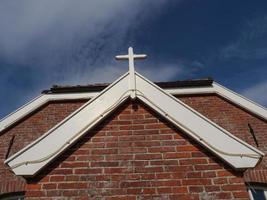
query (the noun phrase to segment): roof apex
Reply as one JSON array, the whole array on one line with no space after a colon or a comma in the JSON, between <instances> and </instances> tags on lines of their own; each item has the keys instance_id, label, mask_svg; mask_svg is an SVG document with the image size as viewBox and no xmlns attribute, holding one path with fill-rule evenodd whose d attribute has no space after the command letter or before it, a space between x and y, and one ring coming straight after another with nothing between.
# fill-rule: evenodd
<instances>
[{"instance_id":1,"label":"roof apex","mask_svg":"<svg viewBox=\"0 0 267 200\"><path fill-rule=\"evenodd\" d=\"M56 126L29 145L9 158L5 162L17 175L28 176L33 176L46 166L75 142L124 102L125 100L129 98L132 92L135 92L136 97L175 125L206 148L235 168L239 169L255 167L264 154L260 151L234 136L230 133L191 108L156 85L139 74L135 72L134 74L136 83L134 89L128 87L131 74L127 73L122 76L100 93Z\"/></svg>"}]
</instances>

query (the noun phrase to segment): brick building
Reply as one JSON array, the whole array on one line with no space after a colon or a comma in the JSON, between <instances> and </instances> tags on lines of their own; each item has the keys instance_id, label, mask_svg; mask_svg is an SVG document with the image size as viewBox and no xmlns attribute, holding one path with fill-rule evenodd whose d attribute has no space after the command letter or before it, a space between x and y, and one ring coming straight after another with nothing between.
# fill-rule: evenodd
<instances>
[{"instance_id":1,"label":"brick building","mask_svg":"<svg viewBox=\"0 0 267 200\"><path fill-rule=\"evenodd\" d=\"M210 79L153 83L134 71L134 67L113 83L81 86L56 86L44 91L40 96L9 115L0 121L0 199L75 199L136 200L151 199L155 200L188 199L266 199L267 181L267 161L264 155L267 151L267 112L265 108L227 89Z\"/></svg>"}]
</instances>

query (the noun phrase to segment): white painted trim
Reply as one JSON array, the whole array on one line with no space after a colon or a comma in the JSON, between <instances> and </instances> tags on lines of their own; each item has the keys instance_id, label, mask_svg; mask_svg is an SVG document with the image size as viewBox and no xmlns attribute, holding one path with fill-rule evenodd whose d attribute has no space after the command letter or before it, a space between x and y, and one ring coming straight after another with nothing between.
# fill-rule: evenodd
<instances>
[{"instance_id":1,"label":"white painted trim","mask_svg":"<svg viewBox=\"0 0 267 200\"><path fill-rule=\"evenodd\" d=\"M266 108L239 94L226 88L215 82L213 84L214 92L215 90L218 94L232 102L238 105L246 110L251 112L257 115L266 120L267 120L267 110Z\"/></svg>"},{"instance_id":2,"label":"white painted trim","mask_svg":"<svg viewBox=\"0 0 267 200\"><path fill-rule=\"evenodd\" d=\"M114 57L118 60L128 60L129 62L129 72L130 76L129 81L129 88L131 91L131 98L133 99L137 98L136 97L135 91L136 93L135 73L134 60L137 59L144 59L148 56L144 54L134 54L133 49L134 48L130 47L128 49L128 55L118 55Z\"/></svg>"},{"instance_id":3,"label":"white painted trim","mask_svg":"<svg viewBox=\"0 0 267 200\"><path fill-rule=\"evenodd\" d=\"M52 161L65 150L116 108L130 96L131 92L128 83L130 76L128 72L91 100L35 141L5 161L6 164L9 165L16 175L32 176ZM197 141L236 169L250 168L255 166L264 154L255 148L237 138L197 112L179 100L140 75L135 73L137 91L136 89L137 98L162 115Z\"/></svg>"},{"instance_id":4,"label":"white painted trim","mask_svg":"<svg viewBox=\"0 0 267 200\"><path fill-rule=\"evenodd\" d=\"M267 198L267 187L254 185L249 185L248 189L250 200L257 200L255 199L254 198L252 192L252 190L256 189L257 190L261 190L262 191L265 198L266 200Z\"/></svg>"},{"instance_id":5,"label":"white painted trim","mask_svg":"<svg viewBox=\"0 0 267 200\"><path fill-rule=\"evenodd\" d=\"M44 94L37 97L24 105L0 120L0 132L1 132L15 123L34 111L42 106L47 103L51 101L69 100L88 99L88 100L92 98L98 94L98 92L92 92L88 93L83 93L63 94Z\"/></svg>"},{"instance_id":6,"label":"white painted trim","mask_svg":"<svg viewBox=\"0 0 267 200\"><path fill-rule=\"evenodd\" d=\"M262 106L248 99L247 98L228 89L215 82L214 82L212 86L208 87L179 88L171 89L163 89L167 92L173 95L181 95L204 94L217 94L246 110L266 120L267 120L267 110ZM37 97L31 101L27 103L15 111L0 120L0 132L4 131L4 130L20 120L37 109L50 101L68 100L83 99L90 99L96 96L101 92L89 92L85 93L81 93L59 94L44 94Z\"/></svg>"},{"instance_id":7,"label":"white painted trim","mask_svg":"<svg viewBox=\"0 0 267 200\"><path fill-rule=\"evenodd\" d=\"M267 120L267 109L264 107L241 95L227 88L226 88L219 84L215 82L214 81L211 87L203 87L185 88L169 89L165 89L166 92L168 92L173 95L180 95L201 94L217 94L222 97L237 105L246 110L258 116L263 119Z\"/></svg>"},{"instance_id":8,"label":"white painted trim","mask_svg":"<svg viewBox=\"0 0 267 200\"><path fill-rule=\"evenodd\" d=\"M226 155L224 153L216 151L216 149L212 148L209 144L230 154L241 154L239 155L252 154L262 156L264 155L264 153L255 148L236 137L226 130L222 128L181 101L163 90L159 87L145 78L138 73L136 77L137 86L138 90L147 96L146 98L143 98L142 95L137 97L140 99L159 113L168 119L195 139L204 146L220 157L233 167L237 169L248 168L254 167L260 159L258 158L240 157L236 156Z\"/></svg>"},{"instance_id":9,"label":"white painted trim","mask_svg":"<svg viewBox=\"0 0 267 200\"><path fill-rule=\"evenodd\" d=\"M34 175L45 166L72 144L91 128L101 120L113 110L107 110L109 111L104 113L108 107L114 104L114 102L121 99L125 100L130 95L130 91L128 89L128 79L129 73L126 73L88 102L46 133L30 144L6 160L5 159L5 164L7 164L11 167L25 161L29 161L38 159L51 154L56 151L50 158L44 161L36 163L28 164L26 163L16 168L12 169L16 175L28 176L32 176Z\"/></svg>"},{"instance_id":10,"label":"white painted trim","mask_svg":"<svg viewBox=\"0 0 267 200\"><path fill-rule=\"evenodd\" d=\"M200 94L211 94L215 92L213 86L208 86L210 87L200 87L184 88L176 88L168 89L164 89L164 91L172 95L183 95Z\"/></svg>"}]
</instances>

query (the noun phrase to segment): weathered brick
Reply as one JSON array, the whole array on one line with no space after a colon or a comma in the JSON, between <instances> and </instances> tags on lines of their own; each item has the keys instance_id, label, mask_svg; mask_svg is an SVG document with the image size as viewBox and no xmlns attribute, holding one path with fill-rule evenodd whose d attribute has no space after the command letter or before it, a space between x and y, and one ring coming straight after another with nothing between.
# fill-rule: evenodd
<instances>
[{"instance_id":1,"label":"weathered brick","mask_svg":"<svg viewBox=\"0 0 267 200\"><path fill-rule=\"evenodd\" d=\"M42 189L46 190L55 189L57 188L57 184L53 183L46 183L48 184L43 184L42 187Z\"/></svg>"},{"instance_id":2,"label":"weathered brick","mask_svg":"<svg viewBox=\"0 0 267 200\"><path fill-rule=\"evenodd\" d=\"M154 198L185 199L199 199L200 193L207 192L219 199L247 198L247 192L241 172L229 171L229 167L209 153L195 142L156 114L145 106L138 102L129 102L122 106L112 115L106 119L87 134L70 149L63 153L52 165L40 172L38 178L31 180L27 187L26 197L31 200L53 198L87 199L100 196L106 199L135 199L139 198L148 199ZM14 191L18 188L22 188L26 184L22 181L22 186L16 187L16 182L10 182L4 191ZM220 124L228 129L228 123L220 119ZM56 112L71 112L63 109L70 109L64 106ZM263 181L265 173L259 169L258 173ZM205 113L212 118L213 111L206 107L210 111ZM247 114L242 115L247 115L247 119L253 120L251 116ZM9 143L8 137L1 140ZM198 104L194 99L198 97L192 98L193 104ZM33 122L43 119L39 116ZM216 115L216 119L225 116ZM235 112L243 112L239 109ZM263 126L259 125L264 132Z\"/></svg>"},{"instance_id":3,"label":"weathered brick","mask_svg":"<svg viewBox=\"0 0 267 200\"><path fill-rule=\"evenodd\" d=\"M9 157L23 148L42 135L61 121L71 113L84 104L88 100L74 100L72 101L62 101L58 102L52 101L46 104L17 123L6 131L0 134L0 194L25 190L25 182L22 178L14 176L13 174L6 166L3 162L5 158L9 143L13 135L15 136L13 143L10 150ZM35 193L29 193L29 195L33 195ZM46 181L43 178L42 181Z\"/></svg>"},{"instance_id":4,"label":"weathered brick","mask_svg":"<svg viewBox=\"0 0 267 200\"><path fill-rule=\"evenodd\" d=\"M192 193L200 193L204 191L204 187L202 186L189 186L188 189L189 187L189 192Z\"/></svg>"},{"instance_id":5,"label":"weathered brick","mask_svg":"<svg viewBox=\"0 0 267 200\"><path fill-rule=\"evenodd\" d=\"M246 189L245 186L246 185L241 184L243 185L225 185L221 187L223 189L221 190L228 191L241 191Z\"/></svg>"},{"instance_id":6,"label":"weathered brick","mask_svg":"<svg viewBox=\"0 0 267 200\"><path fill-rule=\"evenodd\" d=\"M194 179L182 180L182 185L211 185L211 180L207 179L206 179L196 178L198 179Z\"/></svg>"},{"instance_id":7,"label":"weathered brick","mask_svg":"<svg viewBox=\"0 0 267 200\"><path fill-rule=\"evenodd\" d=\"M100 168L96 169L75 169L75 172L73 173L78 174L98 174L102 172L102 169L98 169Z\"/></svg>"}]
</instances>

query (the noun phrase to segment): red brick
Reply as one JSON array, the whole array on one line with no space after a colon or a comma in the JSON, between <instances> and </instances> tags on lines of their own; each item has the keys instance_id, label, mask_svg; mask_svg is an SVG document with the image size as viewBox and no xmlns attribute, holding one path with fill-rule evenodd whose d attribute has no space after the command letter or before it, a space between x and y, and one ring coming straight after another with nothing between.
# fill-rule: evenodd
<instances>
[{"instance_id":1,"label":"red brick","mask_svg":"<svg viewBox=\"0 0 267 200\"><path fill-rule=\"evenodd\" d=\"M182 158L188 158L192 155L191 154L186 152L186 153L181 152L179 153L167 153L163 154L163 158L165 159L169 159Z\"/></svg>"},{"instance_id":2,"label":"red brick","mask_svg":"<svg viewBox=\"0 0 267 200\"><path fill-rule=\"evenodd\" d=\"M35 184L27 184L27 190L40 190L41 189L41 185Z\"/></svg>"},{"instance_id":3,"label":"red brick","mask_svg":"<svg viewBox=\"0 0 267 200\"><path fill-rule=\"evenodd\" d=\"M162 172L163 170L163 168L161 167L144 167L146 168L142 167L136 167L135 170L136 173L145 173L150 172L148 173L158 172Z\"/></svg>"},{"instance_id":4,"label":"red brick","mask_svg":"<svg viewBox=\"0 0 267 200\"><path fill-rule=\"evenodd\" d=\"M91 162L90 166L93 167L114 167L119 166L119 162Z\"/></svg>"},{"instance_id":5,"label":"red brick","mask_svg":"<svg viewBox=\"0 0 267 200\"><path fill-rule=\"evenodd\" d=\"M144 129L144 125L140 125L138 124L136 125L130 125L120 126L119 129L122 130L143 130Z\"/></svg>"},{"instance_id":6,"label":"red brick","mask_svg":"<svg viewBox=\"0 0 267 200\"><path fill-rule=\"evenodd\" d=\"M151 180L155 179L155 174L151 174L145 173L147 174L141 174L140 177L141 180Z\"/></svg>"},{"instance_id":7,"label":"red brick","mask_svg":"<svg viewBox=\"0 0 267 200\"><path fill-rule=\"evenodd\" d=\"M221 192L217 194L216 194L215 198L220 199L232 199L232 197L231 193L227 192Z\"/></svg>"},{"instance_id":8,"label":"red brick","mask_svg":"<svg viewBox=\"0 0 267 200\"><path fill-rule=\"evenodd\" d=\"M148 135L159 134L159 130L149 130L143 129L145 130L135 130L133 131L133 135Z\"/></svg>"},{"instance_id":9,"label":"red brick","mask_svg":"<svg viewBox=\"0 0 267 200\"><path fill-rule=\"evenodd\" d=\"M135 159L138 160L151 160L158 159L162 159L162 155L160 154L137 154L136 156L135 154Z\"/></svg>"},{"instance_id":10,"label":"red brick","mask_svg":"<svg viewBox=\"0 0 267 200\"><path fill-rule=\"evenodd\" d=\"M172 177L172 173L157 173L156 176L157 179L171 179Z\"/></svg>"},{"instance_id":11,"label":"red brick","mask_svg":"<svg viewBox=\"0 0 267 200\"><path fill-rule=\"evenodd\" d=\"M212 171L207 171L209 172L203 172L203 177L206 178L211 178L216 177L216 172Z\"/></svg>"},{"instance_id":12,"label":"red brick","mask_svg":"<svg viewBox=\"0 0 267 200\"><path fill-rule=\"evenodd\" d=\"M122 173L127 171L127 168L121 168L123 167L119 168L105 168L104 171L105 174L111 174Z\"/></svg>"},{"instance_id":13,"label":"red brick","mask_svg":"<svg viewBox=\"0 0 267 200\"><path fill-rule=\"evenodd\" d=\"M155 188L143 188L143 194L155 194L156 192Z\"/></svg>"},{"instance_id":14,"label":"red brick","mask_svg":"<svg viewBox=\"0 0 267 200\"><path fill-rule=\"evenodd\" d=\"M142 190L141 188L129 188L131 189L127 189L127 194L131 195L132 194L137 194L135 195L140 194L141 194Z\"/></svg>"},{"instance_id":15,"label":"red brick","mask_svg":"<svg viewBox=\"0 0 267 200\"><path fill-rule=\"evenodd\" d=\"M161 194L164 193L162 194L167 193L172 193L172 188L168 187L164 188L158 188L157 190L159 194Z\"/></svg>"},{"instance_id":16,"label":"red brick","mask_svg":"<svg viewBox=\"0 0 267 200\"><path fill-rule=\"evenodd\" d=\"M146 142L141 141L139 142L133 142L133 146L138 147L147 147L160 146L160 142L158 141L144 141ZM153 149L154 148L149 148L149 150Z\"/></svg>"},{"instance_id":17,"label":"red brick","mask_svg":"<svg viewBox=\"0 0 267 200\"><path fill-rule=\"evenodd\" d=\"M228 182L227 178L217 178L213 179L214 184L227 184Z\"/></svg>"},{"instance_id":18,"label":"red brick","mask_svg":"<svg viewBox=\"0 0 267 200\"><path fill-rule=\"evenodd\" d=\"M169 152L175 152L175 148L173 147L152 147L154 148L149 148L148 151L150 153L154 153Z\"/></svg>"},{"instance_id":19,"label":"red brick","mask_svg":"<svg viewBox=\"0 0 267 200\"><path fill-rule=\"evenodd\" d=\"M204 191L204 187L202 186L189 186L189 192L192 193L200 193Z\"/></svg>"},{"instance_id":20,"label":"red brick","mask_svg":"<svg viewBox=\"0 0 267 200\"><path fill-rule=\"evenodd\" d=\"M39 197L44 196L44 192L42 191L27 191L26 195L28 196L26 197Z\"/></svg>"},{"instance_id":21,"label":"red brick","mask_svg":"<svg viewBox=\"0 0 267 200\"><path fill-rule=\"evenodd\" d=\"M241 172L228 171L229 167L209 153L194 141L188 138L178 130L141 104L135 103L131 103L121 107L103 122L90 131L76 144L68 150L50 166L33 179L33 186L28 186L26 198L30 200L65 197L72 199L84 199L93 198L100 194L106 199L135 199L140 198L147 199L156 198L160 199L164 197L171 199L199 199L199 195L204 191L216 194L217 199L247 198L247 192ZM245 114L236 109L245 120L239 123L233 130L227 121L223 122L224 115L218 115L212 119L217 123L219 119L220 125L231 132L246 134L248 131L246 126L248 121L255 120L252 115ZM23 188L23 184L19 186L18 182L7 181L14 175L10 174L4 185L4 192ZM203 106L203 112L210 117L218 106L214 104L212 108ZM256 174L251 173L249 178L255 176L259 180L263 180L266 175L260 168ZM64 119L64 115L70 111L64 111L65 107L57 107L56 113L66 112L58 118ZM8 145L10 138L0 136ZM265 128L260 125L261 129L255 130L266 133ZM40 117L34 119L35 123L44 118ZM7 173L2 171L0 166L0 176ZM37 130L30 131L29 137ZM0 159L5 155L0 151ZM194 101L195 106L200 102ZM0 150L8 148L2 148L0 142ZM38 195L33 198L29 195ZM235 120L241 120L238 116ZM16 134L20 134L17 128ZM21 137L27 141L31 140ZM29 193L35 191L40 193Z\"/></svg>"},{"instance_id":22,"label":"red brick","mask_svg":"<svg viewBox=\"0 0 267 200\"><path fill-rule=\"evenodd\" d=\"M48 184L43 184L42 187L42 189L48 190L52 189L56 189L57 188L57 184L53 183L46 183Z\"/></svg>"},{"instance_id":23,"label":"red brick","mask_svg":"<svg viewBox=\"0 0 267 200\"><path fill-rule=\"evenodd\" d=\"M136 153L146 153L147 150L144 148L131 147L129 148L123 148L119 149L119 153L121 154Z\"/></svg>"},{"instance_id":24,"label":"red brick","mask_svg":"<svg viewBox=\"0 0 267 200\"><path fill-rule=\"evenodd\" d=\"M74 173L77 174L98 174L102 172L102 169L96 168L98 169L75 169Z\"/></svg>"},{"instance_id":25,"label":"red brick","mask_svg":"<svg viewBox=\"0 0 267 200\"><path fill-rule=\"evenodd\" d=\"M184 193L188 193L188 191L187 187L181 186L179 187L173 187L172 190L173 193L178 193L179 194Z\"/></svg>"},{"instance_id":26,"label":"red brick","mask_svg":"<svg viewBox=\"0 0 267 200\"><path fill-rule=\"evenodd\" d=\"M242 183L245 181L241 178L229 178L228 180L230 184L241 183Z\"/></svg>"},{"instance_id":27,"label":"red brick","mask_svg":"<svg viewBox=\"0 0 267 200\"><path fill-rule=\"evenodd\" d=\"M120 160L133 160L134 156L135 155L129 154L126 154L122 155L106 155L106 157L105 157L107 161Z\"/></svg>"},{"instance_id":28,"label":"red brick","mask_svg":"<svg viewBox=\"0 0 267 200\"><path fill-rule=\"evenodd\" d=\"M179 161L180 164L183 165L192 165L203 164L207 164L208 163L206 159L197 159L193 158L195 159L184 159Z\"/></svg>"},{"instance_id":29,"label":"red brick","mask_svg":"<svg viewBox=\"0 0 267 200\"><path fill-rule=\"evenodd\" d=\"M182 180L182 185L211 185L211 180L207 179L190 179L186 180Z\"/></svg>"},{"instance_id":30,"label":"red brick","mask_svg":"<svg viewBox=\"0 0 267 200\"><path fill-rule=\"evenodd\" d=\"M190 145L182 146L180 145L176 147L177 152L181 152L190 151L188 152L199 151L197 150L199 149L194 146Z\"/></svg>"},{"instance_id":31,"label":"red brick","mask_svg":"<svg viewBox=\"0 0 267 200\"><path fill-rule=\"evenodd\" d=\"M89 166L88 162L63 162L61 165L62 168L73 168L88 167Z\"/></svg>"},{"instance_id":32,"label":"red brick","mask_svg":"<svg viewBox=\"0 0 267 200\"><path fill-rule=\"evenodd\" d=\"M116 149L94 149L94 151L93 149L91 153L94 154L100 155L107 154L117 154L118 152L118 150Z\"/></svg>"},{"instance_id":33,"label":"red brick","mask_svg":"<svg viewBox=\"0 0 267 200\"><path fill-rule=\"evenodd\" d=\"M72 169L68 169L62 168L64 169L57 169L53 170L51 174L56 174L61 175L72 174L73 172L73 170Z\"/></svg>"},{"instance_id":34,"label":"red brick","mask_svg":"<svg viewBox=\"0 0 267 200\"><path fill-rule=\"evenodd\" d=\"M221 166L220 166L216 164L208 164L206 165L196 165L194 166L196 170L214 170L221 169Z\"/></svg>"},{"instance_id":35,"label":"red brick","mask_svg":"<svg viewBox=\"0 0 267 200\"><path fill-rule=\"evenodd\" d=\"M74 196L78 196L78 193L80 193L76 190L64 190L63 192L63 196L68 197Z\"/></svg>"},{"instance_id":36,"label":"red brick","mask_svg":"<svg viewBox=\"0 0 267 200\"><path fill-rule=\"evenodd\" d=\"M236 198L249 198L248 192L244 191L240 191L242 192L233 192L233 196Z\"/></svg>"},{"instance_id":37,"label":"red brick","mask_svg":"<svg viewBox=\"0 0 267 200\"><path fill-rule=\"evenodd\" d=\"M217 174L219 177L232 176L232 173L231 173L227 171L218 171Z\"/></svg>"},{"instance_id":38,"label":"red brick","mask_svg":"<svg viewBox=\"0 0 267 200\"><path fill-rule=\"evenodd\" d=\"M160 180L158 181L150 183L153 185L151 186L159 186L172 187L179 186L181 185L181 181L179 180Z\"/></svg>"},{"instance_id":39,"label":"red brick","mask_svg":"<svg viewBox=\"0 0 267 200\"><path fill-rule=\"evenodd\" d=\"M125 136L119 137L119 140L122 141L144 141L145 140L145 136L139 135L134 135L132 136Z\"/></svg>"},{"instance_id":40,"label":"red brick","mask_svg":"<svg viewBox=\"0 0 267 200\"><path fill-rule=\"evenodd\" d=\"M186 174L188 178L201 178L202 177L202 173L200 172L189 172Z\"/></svg>"},{"instance_id":41,"label":"red brick","mask_svg":"<svg viewBox=\"0 0 267 200\"><path fill-rule=\"evenodd\" d=\"M58 189L83 189L87 188L87 183L59 183L58 185Z\"/></svg>"},{"instance_id":42,"label":"red brick","mask_svg":"<svg viewBox=\"0 0 267 200\"><path fill-rule=\"evenodd\" d=\"M220 191L220 187L218 186L205 186L205 191L207 192L211 192Z\"/></svg>"},{"instance_id":43,"label":"red brick","mask_svg":"<svg viewBox=\"0 0 267 200\"><path fill-rule=\"evenodd\" d=\"M225 185L221 187L223 189L221 190L228 191L241 191L246 189L244 185Z\"/></svg>"}]
</instances>

